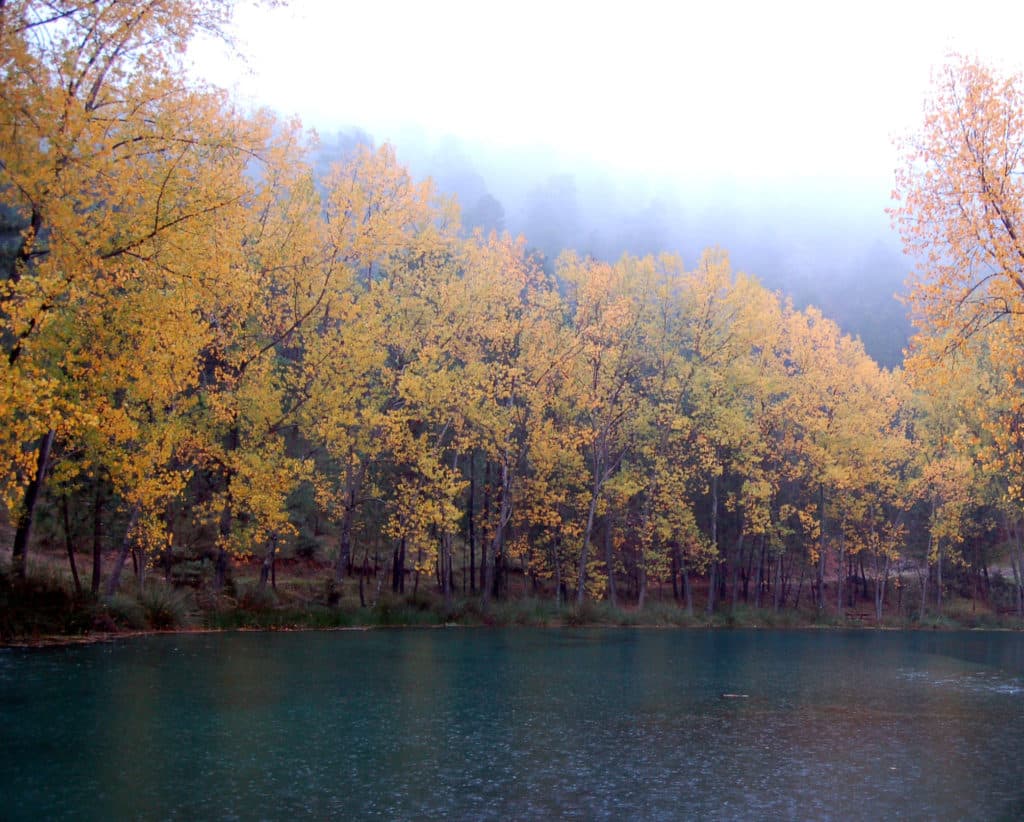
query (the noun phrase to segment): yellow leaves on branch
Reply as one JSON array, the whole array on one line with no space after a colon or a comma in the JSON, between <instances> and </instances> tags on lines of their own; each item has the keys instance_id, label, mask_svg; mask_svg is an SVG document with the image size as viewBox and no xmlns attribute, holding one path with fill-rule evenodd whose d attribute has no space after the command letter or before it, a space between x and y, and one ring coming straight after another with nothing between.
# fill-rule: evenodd
<instances>
[{"instance_id":1,"label":"yellow leaves on branch","mask_svg":"<svg viewBox=\"0 0 1024 822\"><path fill-rule=\"evenodd\" d=\"M489 514L475 514L491 535L508 525L508 552L538 566L529 541L545 546L545 570L579 568L579 588L600 591L599 566L587 555L600 517L619 553L634 547L651 577L664 573L670 549L695 568L719 550L708 532L712 505L737 515L735 530L763 536L773 550L792 534L817 542L825 507L867 546L869 530L892 542L899 530L873 512L910 505L909 476L953 512L955 477L966 477L963 459L945 454L939 434L929 444L932 463L914 462L909 432L910 399L901 374L884 371L819 311L798 311L731 266L723 250L706 251L691 269L671 255L603 262L566 252L549 277L521 238L460 232L456 207L400 165L392 147L361 148L317 180L304 157L309 141L297 124L238 114L224 94L182 80L178 56L191 32L223 25L232 3L160 0L150 3L70 2L57 29L43 22L49 4L12 0L1 4L0 189L23 229L17 261L0 286L3 494L11 511L34 465L33 441L54 429L65 446L61 477L105 469L124 505L143 511L138 533L155 547L166 510L185 503L193 479L210 486L200 513L207 526L232 525L221 546L241 553L296 530L286 502L306 482L325 516L347 528L370 499L365 531L399 541L425 559L462 528L471 465L486 464ZM1009 423L1020 414L1022 329L1021 169L1009 147L1023 135L1016 79L1001 80L965 61L947 74L899 181L895 218L923 265L912 299L923 332L912 374L924 375L940 348L976 358L990 378L971 406L978 457L1013 472L1009 488L1021 488L1019 436Z\"/></svg>"}]
</instances>

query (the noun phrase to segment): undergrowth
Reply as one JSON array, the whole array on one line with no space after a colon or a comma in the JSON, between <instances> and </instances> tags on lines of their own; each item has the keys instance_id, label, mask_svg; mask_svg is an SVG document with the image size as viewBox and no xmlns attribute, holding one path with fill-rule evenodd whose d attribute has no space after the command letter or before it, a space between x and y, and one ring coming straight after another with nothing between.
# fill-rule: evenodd
<instances>
[{"instance_id":1,"label":"undergrowth","mask_svg":"<svg viewBox=\"0 0 1024 822\"><path fill-rule=\"evenodd\" d=\"M940 614L886 614L879 626L868 604L840 614L831 609L754 608L740 603L734 609L726 605L709 616L700 607L691 615L676 601L650 600L642 610L630 605L616 607L607 601L588 601L579 605L532 597L483 602L479 595L453 597L447 602L432 590L409 596L385 592L363 607L353 593L312 585L297 590L260 587L256 581L243 581L222 593L169 585L154 579L140 595L129 586L109 598L76 593L69 578L30 566L28 579L16 580L6 566L0 566L0 642L30 641L49 637L82 635L96 632L155 631L201 627L218 630L245 629L273 630L452 625L490 627L681 627L794 629L810 627L833 628L944 630L949 629L1022 629L1018 616L975 607L968 601L950 600Z\"/></svg>"}]
</instances>

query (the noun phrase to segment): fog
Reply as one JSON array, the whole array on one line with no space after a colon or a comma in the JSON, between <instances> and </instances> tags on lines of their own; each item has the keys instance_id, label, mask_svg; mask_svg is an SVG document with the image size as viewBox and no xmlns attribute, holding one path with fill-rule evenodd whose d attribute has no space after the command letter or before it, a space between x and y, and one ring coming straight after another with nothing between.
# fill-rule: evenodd
<instances>
[{"instance_id":1,"label":"fog","mask_svg":"<svg viewBox=\"0 0 1024 822\"><path fill-rule=\"evenodd\" d=\"M913 263L904 257L885 211L890 199L886 180L808 179L746 181L734 178L684 178L609 172L600 167L541 149L497 149L450 135L433 139L421 132L409 131L392 138L400 159L417 178L432 178L440 191L458 198L465 226L524 235L529 247L543 254L549 266L564 248L612 261L627 252L636 255L666 251L680 254L686 264L694 264L706 247L726 248L735 268L758 277L765 285L792 299L797 308L814 304L839 323L843 330L862 339L868 352L885 366L899 365L911 331L904 305L897 300ZM347 155L358 144L379 143L368 131L354 127L322 135L318 161L322 168Z\"/></svg>"},{"instance_id":2,"label":"fog","mask_svg":"<svg viewBox=\"0 0 1024 822\"><path fill-rule=\"evenodd\" d=\"M524 0L512 6L458 0L350 4L297 0L286 7L240 6L236 24L237 52L203 41L192 50L195 72L232 90L243 106L268 106L285 115L296 114L322 137L321 163L340 157L357 140L391 143L416 177L432 176L443 191L458 196L467 224L521 233L550 260L564 247L612 260L624 252L678 251L691 264L707 246L727 249L735 266L792 297L797 306L817 305L886 365L899 364L910 330L903 305L895 299L911 269L886 216L898 157L893 140L919 125L931 74L953 50L981 57L1002 69L1020 69L1019 32L1024 26L1024 6L978 0L966 14L962 2L862 3L848 8L794 0L773 3L669 4L647 0L618 4Z\"/></svg>"}]
</instances>

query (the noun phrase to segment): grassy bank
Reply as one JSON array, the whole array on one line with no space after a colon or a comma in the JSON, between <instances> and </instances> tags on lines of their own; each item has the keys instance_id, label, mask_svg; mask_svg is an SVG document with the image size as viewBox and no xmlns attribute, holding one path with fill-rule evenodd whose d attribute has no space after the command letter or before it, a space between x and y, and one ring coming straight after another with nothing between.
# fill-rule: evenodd
<instances>
[{"instance_id":1,"label":"grassy bank","mask_svg":"<svg viewBox=\"0 0 1024 822\"><path fill-rule=\"evenodd\" d=\"M173 588L160 580L152 580L142 592L128 588L111 597L77 594L64 576L36 567L24 581L14 579L6 568L0 568L0 643L17 644L115 634L175 630L222 630L245 629L279 630L414 626L532 626L536 627L625 626L740 628L776 628L1019 629L1023 626L1016 615L1000 614L966 600L952 600L940 615L930 614L922 621L914 615L888 614L878 624L867 607L852 608L843 614L813 609L757 609L743 605L708 615L698 608L692 615L673 601L651 601L642 609L612 606L609 602L588 602L578 607L547 599L521 598L482 603L479 596L456 597L448 604L430 592L407 597L383 592L370 604L361 607L356 581L348 580L340 590L325 584L260 589L255 580L241 580L219 595L203 589Z\"/></svg>"}]
</instances>

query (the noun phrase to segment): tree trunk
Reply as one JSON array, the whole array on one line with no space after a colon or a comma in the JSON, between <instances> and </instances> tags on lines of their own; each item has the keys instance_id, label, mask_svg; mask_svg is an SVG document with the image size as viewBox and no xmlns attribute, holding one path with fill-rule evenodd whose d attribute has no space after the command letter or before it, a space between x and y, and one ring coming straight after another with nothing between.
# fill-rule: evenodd
<instances>
[{"instance_id":1,"label":"tree trunk","mask_svg":"<svg viewBox=\"0 0 1024 822\"><path fill-rule=\"evenodd\" d=\"M470 482L467 509L467 544L469 552L469 589L471 594L476 594L476 569L475 565L476 551L475 503L476 489L476 456L470 462ZM465 591L466 578L464 573L463 584L463 590Z\"/></svg>"},{"instance_id":2,"label":"tree trunk","mask_svg":"<svg viewBox=\"0 0 1024 822\"><path fill-rule=\"evenodd\" d=\"M740 533L737 540L735 552L735 558L732 564L731 577L731 612L735 612L738 600L739 586L739 577L742 558L744 536L743 523L741 518L740 527Z\"/></svg>"},{"instance_id":3,"label":"tree trunk","mask_svg":"<svg viewBox=\"0 0 1024 822\"><path fill-rule=\"evenodd\" d=\"M346 471L344 509L339 538L339 552L334 575L335 583L339 584L343 581L345 574L350 572L352 567L352 536L357 506L366 472L366 463L360 463L358 468L353 469L350 458Z\"/></svg>"},{"instance_id":4,"label":"tree trunk","mask_svg":"<svg viewBox=\"0 0 1024 822\"><path fill-rule=\"evenodd\" d=\"M369 572L368 557L368 548L364 549L363 568L362 572L359 576L359 588L360 608L366 608L365 587L365 580Z\"/></svg>"},{"instance_id":5,"label":"tree trunk","mask_svg":"<svg viewBox=\"0 0 1024 822\"><path fill-rule=\"evenodd\" d=\"M392 576L392 593L404 593L406 541L404 536L396 542L393 553Z\"/></svg>"},{"instance_id":6,"label":"tree trunk","mask_svg":"<svg viewBox=\"0 0 1024 822\"><path fill-rule=\"evenodd\" d=\"M496 573L495 566L503 552L505 529L511 516L511 483L509 465L509 454L505 453L503 460L501 472L501 486L498 509L498 516L491 544L485 563L482 557L482 566L486 564L486 572L483 584L483 607L487 607L493 593L492 589L495 585Z\"/></svg>"},{"instance_id":7,"label":"tree trunk","mask_svg":"<svg viewBox=\"0 0 1024 822\"><path fill-rule=\"evenodd\" d=\"M76 596L80 598L82 595L82 587L77 567L72 535L71 531L69 510L67 494L62 494L62 512L67 554L75 588Z\"/></svg>"},{"instance_id":8,"label":"tree trunk","mask_svg":"<svg viewBox=\"0 0 1024 822\"><path fill-rule=\"evenodd\" d=\"M890 564L890 559L887 554L884 559L884 565L880 580L877 570L877 559L876 562L876 577L875 594L874 598L876 622L880 624L882 620L882 613L884 604L885 594Z\"/></svg>"},{"instance_id":9,"label":"tree trunk","mask_svg":"<svg viewBox=\"0 0 1024 822\"><path fill-rule=\"evenodd\" d=\"M221 592L227 583L228 564L228 555L226 547L230 539L233 525L233 517L232 500L230 490L225 495L225 499L221 514L219 525L219 535L214 566L214 591Z\"/></svg>"},{"instance_id":10,"label":"tree trunk","mask_svg":"<svg viewBox=\"0 0 1024 822\"><path fill-rule=\"evenodd\" d=\"M929 564L926 557L923 569L919 564L917 570L920 592L919 621L923 621L926 615L927 593L927 586L929 574Z\"/></svg>"},{"instance_id":11,"label":"tree trunk","mask_svg":"<svg viewBox=\"0 0 1024 822\"><path fill-rule=\"evenodd\" d=\"M1016 558L1013 564L1016 587L1016 606L1018 618L1024 619L1024 539L1022 539L1022 520L1017 519L1012 529L1011 556ZM1008 514L1006 516L1007 530L1010 531Z\"/></svg>"},{"instance_id":12,"label":"tree trunk","mask_svg":"<svg viewBox=\"0 0 1024 822\"><path fill-rule=\"evenodd\" d=\"M125 532L123 540L105 589L105 596L110 597L119 589L120 577L132 546L133 533L140 515L140 510L138 505L132 507L128 525Z\"/></svg>"},{"instance_id":13,"label":"tree trunk","mask_svg":"<svg viewBox=\"0 0 1024 822\"><path fill-rule=\"evenodd\" d=\"M264 591L272 573L275 563L278 544L278 538L276 534L272 534L268 542L267 550L263 558L260 569L260 576L258 586L260 591Z\"/></svg>"},{"instance_id":14,"label":"tree trunk","mask_svg":"<svg viewBox=\"0 0 1024 822\"><path fill-rule=\"evenodd\" d=\"M50 453L55 436L55 430L51 429L39 440L36 471L26 489L23 507L18 519L12 551L12 570L15 577L22 580L26 577L27 555L32 533L37 505L44 483L49 464Z\"/></svg>"},{"instance_id":15,"label":"tree trunk","mask_svg":"<svg viewBox=\"0 0 1024 822\"><path fill-rule=\"evenodd\" d=\"M684 593L686 613L689 616L693 616L693 604L691 583L688 568L684 559L680 556L680 567Z\"/></svg>"},{"instance_id":16,"label":"tree trunk","mask_svg":"<svg viewBox=\"0 0 1024 822\"><path fill-rule=\"evenodd\" d=\"M581 606L585 599L585 586L587 574L588 548L592 534L598 499L600 492L600 485L595 472L595 477L591 492L591 496L580 555L578 570L578 579L576 597L576 606Z\"/></svg>"},{"instance_id":17,"label":"tree trunk","mask_svg":"<svg viewBox=\"0 0 1024 822\"><path fill-rule=\"evenodd\" d=\"M439 582L445 605L450 607L452 600L452 573L453 551L453 537L449 530L445 529L441 534L440 547L440 555L438 559L439 571Z\"/></svg>"},{"instance_id":18,"label":"tree trunk","mask_svg":"<svg viewBox=\"0 0 1024 822\"><path fill-rule=\"evenodd\" d=\"M173 513L170 503L165 510L165 526L168 537L163 554L164 581L168 584L172 583L173 554L173 534L174 522Z\"/></svg>"},{"instance_id":19,"label":"tree trunk","mask_svg":"<svg viewBox=\"0 0 1024 822\"><path fill-rule=\"evenodd\" d=\"M483 526L480 541L480 554L479 585L484 605L488 604L490 595L488 587L488 572L487 566L490 560L488 555L490 548L489 530L491 501L491 483L490 479L491 469L490 461L485 458L484 469L484 482L482 506Z\"/></svg>"},{"instance_id":20,"label":"tree trunk","mask_svg":"<svg viewBox=\"0 0 1024 822\"><path fill-rule=\"evenodd\" d=\"M764 576L764 570L766 546L766 539L763 534L760 539L760 550L756 569L755 584L755 607L760 610L762 603L762 588Z\"/></svg>"},{"instance_id":21,"label":"tree trunk","mask_svg":"<svg viewBox=\"0 0 1024 822\"><path fill-rule=\"evenodd\" d=\"M100 589L102 562L102 522L103 500L103 479L97 479L97 485L93 512L92 573L90 587L93 595L97 595Z\"/></svg>"},{"instance_id":22,"label":"tree trunk","mask_svg":"<svg viewBox=\"0 0 1024 822\"><path fill-rule=\"evenodd\" d=\"M819 486L819 517L820 527L817 572L816 582L817 586L817 605L819 610L823 611L825 607L825 591L824 584L826 557L826 524L825 501L825 491L823 484Z\"/></svg>"},{"instance_id":23,"label":"tree trunk","mask_svg":"<svg viewBox=\"0 0 1024 822\"><path fill-rule=\"evenodd\" d=\"M677 542L673 542L672 549L670 554L671 566L670 572L672 581L673 598L677 605L681 603L682 597L680 587L680 549Z\"/></svg>"},{"instance_id":24,"label":"tree trunk","mask_svg":"<svg viewBox=\"0 0 1024 822\"><path fill-rule=\"evenodd\" d=\"M607 571L607 579L609 600L613 608L618 608L615 582L614 553L612 523L611 516L606 517L604 540L605 560Z\"/></svg>"},{"instance_id":25,"label":"tree trunk","mask_svg":"<svg viewBox=\"0 0 1024 822\"><path fill-rule=\"evenodd\" d=\"M804 580L806 575L807 565L806 561L800 561L801 571L796 594L794 600L794 610L799 610L799 606ZM806 560L808 557L802 557L801 560Z\"/></svg>"},{"instance_id":26,"label":"tree trunk","mask_svg":"<svg viewBox=\"0 0 1024 822\"><path fill-rule=\"evenodd\" d=\"M133 563L135 563L135 570L138 590L141 595L144 590L148 561L148 556L146 547L141 544L137 544L132 548Z\"/></svg>"},{"instance_id":27,"label":"tree trunk","mask_svg":"<svg viewBox=\"0 0 1024 822\"><path fill-rule=\"evenodd\" d=\"M772 587L773 610L777 612L784 606L784 553L779 553L776 559L773 578Z\"/></svg>"},{"instance_id":28,"label":"tree trunk","mask_svg":"<svg viewBox=\"0 0 1024 822\"><path fill-rule=\"evenodd\" d=\"M718 566L719 562L718 549L718 475L713 475L711 479L710 539L714 554L711 565L709 579L708 596L705 611L708 616L712 615L715 609L718 580Z\"/></svg>"},{"instance_id":29,"label":"tree trunk","mask_svg":"<svg viewBox=\"0 0 1024 822\"><path fill-rule=\"evenodd\" d=\"M561 609L563 602L563 593L562 589L563 585L561 574L560 551L559 552L560 538L556 537L553 544L555 585L556 597L556 608Z\"/></svg>"},{"instance_id":30,"label":"tree trunk","mask_svg":"<svg viewBox=\"0 0 1024 822\"><path fill-rule=\"evenodd\" d=\"M845 533L843 527L840 527L837 549L837 569L836 574L837 578L836 587L836 612L838 617L843 618L845 609L843 600L844 584L844 577L845 573L844 566Z\"/></svg>"},{"instance_id":31,"label":"tree trunk","mask_svg":"<svg viewBox=\"0 0 1024 822\"><path fill-rule=\"evenodd\" d=\"M336 584L341 584L351 564L351 550L352 512L347 508L343 519L341 533L339 539L339 551L335 566L334 580Z\"/></svg>"},{"instance_id":32,"label":"tree trunk","mask_svg":"<svg viewBox=\"0 0 1024 822\"><path fill-rule=\"evenodd\" d=\"M374 605L380 602L382 592L386 573L386 569L382 568L379 553L375 551L374 562L375 584L375 594Z\"/></svg>"}]
</instances>

